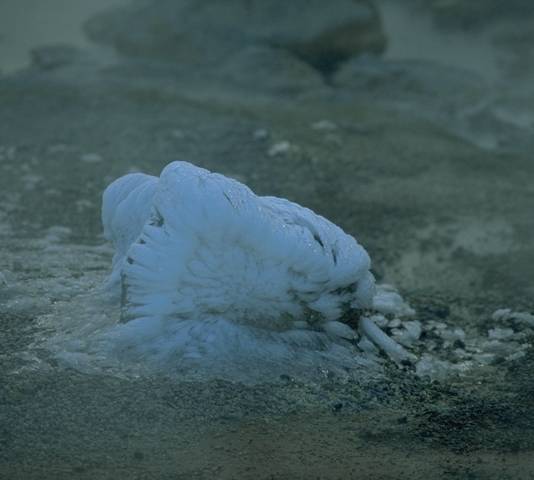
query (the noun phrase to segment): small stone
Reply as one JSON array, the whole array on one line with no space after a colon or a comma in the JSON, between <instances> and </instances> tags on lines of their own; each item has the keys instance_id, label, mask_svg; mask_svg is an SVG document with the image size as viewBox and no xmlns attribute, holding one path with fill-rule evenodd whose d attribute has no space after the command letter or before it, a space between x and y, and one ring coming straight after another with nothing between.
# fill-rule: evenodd
<instances>
[{"instance_id":1,"label":"small stone","mask_svg":"<svg viewBox=\"0 0 534 480\"><path fill-rule=\"evenodd\" d=\"M510 318L512 313L511 309L507 308L505 309L499 309L495 311L492 315L492 319L498 321L506 320Z\"/></svg>"},{"instance_id":2,"label":"small stone","mask_svg":"<svg viewBox=\"0 0 534 480\"><path fill-rule=\"evenodd\" d=\"M312 124L311 127L312 129L322 131L332 131L337 129L338 127L335 123L329 120L321 120Z\"/></svg>"},{"instance_id":3,"label":"small stone","mask_svg":"<svg viewBox=\"0 0 534 480\"><path fill-rule=\"evenodd\" d=\"M293 328L296 329L301 329L306 330L304 329L309 329L309 324L305 321L297 321L293 322Z\"/></svg>"},{"instance_id":4,"label":"small stone","mask_svg":"<svg viewBox=\"0 0 534 480\"><path fill-rule=\"evenodd\" d=\"M290 142L286 141L283 141L273 144L268 151L268 155L271 157L275 156L284 155L288 153L291 149L292 146L291 146Z\"/></svg>"},{"instance_id":5,"label":"small stone","mask_svg":"<svg viewBox=\"0 0 534 480\"><path fill-rule=\"evenodd\" d=\"M393 329L398 328L400 327L402 322L401 321L399 318L393 318L388 324L388 328Z\"/></svg>"},{"instance_id":6,"label":"small stone","mask_svg":"<svg viewBox=\"0 0 534 480\"><path fill-rule=\"evenodd\" d=\"M269 133L266 129L260 128L261 129L256 129L253 133L253 138L256 140L263 140L269 137Z\"/></svg>"},{"instance_id":7,"label":"small stone","mask_svg":"<svg viewBox=\"0 0 534 480\"><path fill-rule=\"evenodd\" d=\"M81 155L80 159L84 162L89 163L98 163L102 161L103 160L102 156L96 153L88 153Z\"/></svg>"},{"instance_id":8,"label":"small stone","mask_svg":"<svg viewBox=\"0 0 534 480\"><path fill-rule=\"evenodd\" d=\"M454 370L453 364L447 361L440 360L430 355L425 353L417 363L416 362L415 371L416 375L420 377L427 377L433 380L442 380L451 374Z\"/></svg>"},{"instance_id":9,"label":"small stone","mask_svg":"<svg viewBox=\"0 0 534 480\"><path fill-rule=\"evenodd\" d=\"M403 322L403 329L394 329L392 335L396 341L407 347L410 347L419 339L422 332L422 327L420 322L416 321L412 321L408 322Z\"/></svg>"},{"instance_id":10,"label":"small stone","mask_svg":"<svg viewBox=\"0 0 534 480\"><path fill-rule=\"evenodd\" d=\"M408 333L414 340L418 340L420 338L422 331L422 327L421 322L417 321L408 321L403 323L404 328L406 329Z\"/></svg>"},{"instance_id":11,"label":"small stone","mask_svg":"<svg viewBox=\"0 0 534 480\"><path fill-rule=\"evenodd\" d=\"M451 344L458 340L465 342L466 335L464 330L458 327L453 328L455 329L449 329L443 330L438 333L444 341L448 342Z\"/></svg>"},{"instance_id":12,"label":"small stone","mask_svg":"<svg viewBox=\"0 0 534 480\"><path fill-rule=\"evenodd\" d=\"M515 335L513 334L515 333L513 329L509 328L493 328L495 329L490 329L488 332L488 337L493 340L505 340L510 338Z\"/></svg>"},{"instance_id":13,"label":"small stone","mask_svg":"<svg viewBox=\"0 0 534 480\"><path fill-rule=\"evenodd\" d=\"M426 329L431 330L436 330L441 331L447 329L447 325L446 323L434 321L433 320L428 322L425 325Z\"/></svg>"},{"instance_id":14,"label":"small stone","mask_svg":"<svg viewBox=\"0 0 534 480\"><path fill-rule=\"evenodd\" d=\"M453 351L453 355L458 359L462 359L461 360L468 358L471 358L471 355L463 349L461 348L457 348Z\"/></svg>"},{"instance_id":15,"label":"small stone","mask_svg":"<svg viewBox=\"0 0 534 480\"><path fill-rule=\"evenodd\" d=\"M534 327L534 315L531 314L526 312L513 312L511 316L512 319L520 322L528 324L530 326Z\"/></svg>"},{"instance_id":16,"label":"small stone","mask_svg":"<svg viewBox=\"0 0 534 480\"><path fill-rule=\"evenodd\" d=\"M415 312L404 300L392 286L388 285L380 285L373 299L372 308L378 312L384 314L394 314L399 317L406 316L411 316L415 314Z\"/></svg>"},{"instance_id":17,"label":"small stone","mask_svg":"<svg viewBox=\"0 0 534 480\"><path fill-rule=\"evenodd\" d=\"M384 328L388 327L389 320L388 322L388 320L384 315L378 314L370 317L373 322L380 328Z\"/></svg>"}]
</instances>

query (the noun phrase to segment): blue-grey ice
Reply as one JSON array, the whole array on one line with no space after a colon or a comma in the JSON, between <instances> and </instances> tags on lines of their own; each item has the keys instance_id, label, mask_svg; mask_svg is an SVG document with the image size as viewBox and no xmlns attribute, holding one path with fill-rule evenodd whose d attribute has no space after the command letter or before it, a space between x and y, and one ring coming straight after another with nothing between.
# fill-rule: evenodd
<instances>
[{"instance_id":1,"label":"blue-grey ice","mask_svg":"<svg viewBox=\"0 0 534 480\"><path fill-rule=\"evenodd\" d=\"M245 184L185 162L173 162L164 168L159 178L139 173L126 175L113 182L104 192L102 214L105 236L115 247L112 272L107 286L121 295L122 323L116 332L119 339L138 351L150 350L162 358L173 357L178 364L196 359L202 362L209 358L222 360L237 355L261 357L271 362L298 356L313 361L315 351L324 356L342 358L342 364L354 358L352 341L359 335L341 320L347 312L372 308L375 286L369 255L356 239L328 220L306 208L281 198L256 196Z\"/></svg>"}]
</instances>

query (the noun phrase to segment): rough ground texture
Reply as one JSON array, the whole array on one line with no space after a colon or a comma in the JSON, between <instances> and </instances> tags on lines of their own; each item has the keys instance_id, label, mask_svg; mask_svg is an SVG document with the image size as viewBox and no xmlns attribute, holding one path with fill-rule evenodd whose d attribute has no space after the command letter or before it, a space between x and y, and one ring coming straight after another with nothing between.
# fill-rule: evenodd
<instances>
[{"instance_id":1,"label":"rough ground texture","mask_svg":"<svg viewBox=\"0 0 534 480\"><path fill-rule=\"evenodd\" d=\"M530 350L520 359L504 360L497 354L434 382L389 364L384 379L362 374L361 381L341 383L329 378L315 384L284 377L274 385L240 385L222 381L186 383L159 377L124 378L60 368L46 351L36 353L41 364L35 366L35 345L50 333L42 318L100 284L109 269L110 251L101 247L100 194L109 181L133 169L156 174L172 159L183 159L242 180L259 194L279 195L310 207L352 233L370 252L378 280L394 283L417 311L416 319L425 324L434 321L465 330L471 338L487 338L489 329L509 327L532 343L531 330L522 324L496 322L491 315L497 308L534 312L534 252L532 132L534 125L534 104L529 67L528 28L500 29L495 45L503 80L496 86L470 72L427 63L345 57L363 52L379 52L385 46L376 8L365 2L339 1L346 14L351 42L342 41L346 31L334 14L302 13L312 24L276 23L288 2L270 2L272 19L262 31L252 22L229 38L222 34L230 21L204 2L159 2L98 16L87 25L92 38L115 45L121 54L114 65L102 65L94 54L61 47L37 50L32 68L0 79L0 329L0 477L12 479L179 478L373 478L528 479L534 476L534 356ZM184 20L173 5L195 10L195 25L210 25L202 33ZM231 15L244 15L244 2L234 1ZM202 59L191 49L199 45L209 50ZM527 14L516 25L528 25ZM25 354L34 344L32 360Z\"/></svg>"}]
</instances>

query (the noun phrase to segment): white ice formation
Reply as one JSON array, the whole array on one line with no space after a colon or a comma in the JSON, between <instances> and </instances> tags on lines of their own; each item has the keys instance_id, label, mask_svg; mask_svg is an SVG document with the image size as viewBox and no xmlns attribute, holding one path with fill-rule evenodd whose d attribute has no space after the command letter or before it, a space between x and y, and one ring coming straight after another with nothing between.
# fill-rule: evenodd
<instances>
[{"instance_id":1,"label":"white ice formation","mask_svg":"<svg viewBox=\"0 0 534 480\"><path fill-rule=\"evenodd\" d=\"M234 180L184 162L173 162L164 168L159 178L142 174L129 174L113 182L104 192L102 216L105 237L113 243L115 253L109 287L122 292L122 323L117 334L123 342L123 349L136 352L141 357L151 352L161 361L172 361L183 367L211 362L212 367L225 368L230 357L242 359L249 368L256 358L268 363L300 363L304 366L349 368L365 362L356 348L357 333L341 319L345 313L374 307L375 285L368 254L356 240L332 223L308 209L281 198L257 196L246 186ZM359 328L379 345L384 338L366 321ZM393 346L396 358L403 358L404 352ZM384 350L392 349L393 342L390 338Z\"/></svg>"}]
</instances>

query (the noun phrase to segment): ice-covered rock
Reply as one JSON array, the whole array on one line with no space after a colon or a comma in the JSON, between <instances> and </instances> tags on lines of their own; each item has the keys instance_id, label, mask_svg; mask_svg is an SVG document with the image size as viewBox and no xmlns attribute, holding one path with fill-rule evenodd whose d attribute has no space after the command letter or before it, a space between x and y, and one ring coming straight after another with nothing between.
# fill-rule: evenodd
<instances>
[{"instance_id":1,"label":"ice-covered rock","mask_svg":"<svg viewBox=\"0 0 534 480\"><path fill-rule=\"evenodd\" d=\"M510 320L525 324L530 327L534 327L534 315L528 312L515 312L508 308L496 310L492 315L492 319L496 321L510 321Z\"/></svg>"},{"instance_id":2,"label":"ice-covered rock","mask_svg":"<svg viewBox=\"0 0 534 480\"><path fill-rule=\"evenodd\" d=\"M122 277L124 311L129 319L149 318L208 318L221 316L237 322L252 322L271 329L284 315L301 318L308 309L328 320L336 320L349 308L370 308L374 292L374 279L371 273L369 256L355 239L327 220L307 209L281 198L257 196L242 183L183 162L173 162L164 169L159 179L141 174L128 175L114 182L104 193L103 210L104 232L116 247L113 278Z\"/></svg>"},{"instance_id":3,"label":"ice-covered rock","mask_svg":"<svg viewBox=\"0 0 534 480\"><path fill-rule=\"evenodd\" d=\"M308 209L281 198L256 196L249 188L237 181L184 162L173 162L164 169L159 178L141 174L129 174L113 182L104 192L102 215L105 236L112 242L116 250L109 285L112 290L122 288L122 311L123 331L140 338L172 337L177 354L197 358L220 348L241 348L256 335L284 335L283 340L294 345L307 345L324 350L326 339L355 340L358 336L349 326L338 321L346 311L371 307L375 289L374 278L370 271L370 257L355 239L327 220ZM307 331L295 327L295 321L307 321L312 327Z\"/></svg>"},{"instance_id":4,"label":"ice-covered rock","mask_svg":"<svg viewBox=\"0 0 534 480\"><path fill-rule=\"evenodd\" d=\"M401 296L393 286L385 284L381 284L378 288L376 293L373 299L372 308L378 312L385 314L393 314L400 317L413 315L415 312Z\"/></svg>"}]
</instances>

